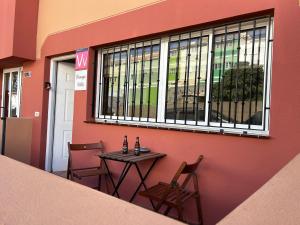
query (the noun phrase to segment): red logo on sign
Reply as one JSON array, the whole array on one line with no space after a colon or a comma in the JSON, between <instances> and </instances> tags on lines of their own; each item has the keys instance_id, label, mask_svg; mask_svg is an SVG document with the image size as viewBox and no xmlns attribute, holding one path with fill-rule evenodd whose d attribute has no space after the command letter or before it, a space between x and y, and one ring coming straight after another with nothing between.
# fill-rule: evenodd
<instances>
[{"instance_id":1,"label":"red logo on sign","mask_svg":"<svg viewBox=\"0 0 300 225\"><path fill-rule=\"evenodd\" d=\"M76 53L76 63L75 70L83 70L87 69L88 59L88 50L84 50L86 51L80 51Z\"/></svg>"}]
</instances>

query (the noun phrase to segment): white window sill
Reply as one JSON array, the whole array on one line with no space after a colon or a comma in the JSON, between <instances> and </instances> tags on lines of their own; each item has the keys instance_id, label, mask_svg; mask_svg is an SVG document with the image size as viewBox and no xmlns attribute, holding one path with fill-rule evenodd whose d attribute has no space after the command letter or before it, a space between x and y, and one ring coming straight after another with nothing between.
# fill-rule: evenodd
<instances>
[{"instance_id":1,"label":"white window sill","mask_svg":"<svg viewBox=\"0 0 300 225\"><path fill-rule=\"evenodd\" d=\"M99 124L115 125L126 126L140 127L156 129L171 130L184 131L188 132L201 133L210 133L226 135L231 135L249 137L266 138L270 138L269 131L260 130L256 130L235 128L222 127L222 128L218 127L208 126L198 125L200 126L190 125L185 125L165 123L146 122L138 121L133 121L117 120L106 118L108 119L98 119L97 117L97 119L89 121L85 121L86 123Z\"/></svg>"}]
</instances>

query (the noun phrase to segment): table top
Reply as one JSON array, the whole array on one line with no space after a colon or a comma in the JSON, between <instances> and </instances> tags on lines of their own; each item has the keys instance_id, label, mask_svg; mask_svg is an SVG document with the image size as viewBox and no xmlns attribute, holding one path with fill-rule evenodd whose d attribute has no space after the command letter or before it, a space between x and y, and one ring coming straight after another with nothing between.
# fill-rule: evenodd
<instances>
[{"instance_id":1,"label":"table top","mask_svg":"<svg viewBox=\"0 0 300 225\"><path fill-rule=\"evenodd\" d=\"M121 150L117 151L101 153L100 152L99 157L103 159L115 160L116 161L134 163L152 159L161 158L166 156L166 154L162 153L158 153L154 152L142 153L141 151L140 155L136 156L134 153L134 151L130 150L127 154L123 154Z\"/></svg>"},{"instance_id":2,"label":"table top","mask_svg":"<svg viewBox=\"0 0 300 225\"><path fill-rule=\"evenodd\" d=\"M52 225L56 224L65 225L95 225L100 224L123 225L131 225L135 224L144 225L179 225L184 223L176 221L172 219L114 197L52 174L16 161L0 155L0 224L19 225Z\"/></svg>"}]
</instances>

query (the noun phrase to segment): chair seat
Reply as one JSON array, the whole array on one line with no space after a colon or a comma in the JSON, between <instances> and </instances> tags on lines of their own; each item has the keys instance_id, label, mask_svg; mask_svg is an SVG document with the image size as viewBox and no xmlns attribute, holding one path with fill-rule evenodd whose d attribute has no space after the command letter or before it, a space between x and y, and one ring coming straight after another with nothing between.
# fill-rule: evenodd
<instances>
[{"instance_id":1,"label":"chair seat","mask_svg":"<svg viewBox=\"0 0 300 225\"><path fill-rule=\"evenodd\" d=\"M152 200L159 201L163 199L165 194L169 189L170 188L170 184L169 184L161 182L156 185L151 187L144 191L140 192L140 195L151 199ZM170 206L175 207L178 205L176 201L177 201L177 191L175 190L178 190L179 201L182 203L194 196L195 196L195 192L191 192L187 190L175 188L171 189L167 197L164 201L163 203Z\"/></svg>"},{"instance_id":2,"label":"chair seat","mask_svg":"<svg viewBox=\"0 0 300 225\"><path fill-rule=\"evenodd\" d=\"M79 179L83 178L84 177L96 176L103 175L107 174L107 172L102 169L98 168L93 168L95 169L85 169L73 170L73 176Z\"/></svg>"}]
</instances>

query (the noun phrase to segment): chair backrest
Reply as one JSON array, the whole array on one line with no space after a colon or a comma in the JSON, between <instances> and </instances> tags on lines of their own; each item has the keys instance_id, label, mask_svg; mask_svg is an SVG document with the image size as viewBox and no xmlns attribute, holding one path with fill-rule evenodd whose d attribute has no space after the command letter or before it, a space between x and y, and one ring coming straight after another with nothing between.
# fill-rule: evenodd
<instances>
[{"instance_id":1,"label":"chair backrest","mask_svg":"<svg viewBox=\"0 0 300 225\"><path fill-rule=\"evenodd\" d=\"M181 186L182 188L186 187L186 186L190 180L193 176L196 177L196 171L200 163L203 159L204 158L203 155L200 155L197 159L197 161L196 162L192 164L188 164L185 162L182 163L176 173L171 182L171 185L178 185L178 181L181 175L185 174L187 175L183 182Z\"/></svg>"},{"instance_id":2,"label":"chair backrest","mask_svg":"<svg viewBox=\"0 0 300 225\"><path fill-rule=\"evenodd\" d=\"M103 142L101 140L99 143L95 143L81 144L70 144L68 141L68 145L69 151L80 151L91 150L95 150L99 149L97 150L102 151L104 150Z\"/></svg>"},{"instance_id":3,"label":"chair backrest","mask_svg":"<svg viewBox=\"0 0 300 225\"><path fill-rule=\"evenodd\" d=\"M104 150L104 146L102 141L97 142L99 143L95 143L79 144L70 144L68 141L68 150L69 154L68 167L70 169L72 169L72 155L71 155L74 150L74 152L87 151L97 151L98 149L99 153L102 153Z\"/></svg>"}]
</instances>

